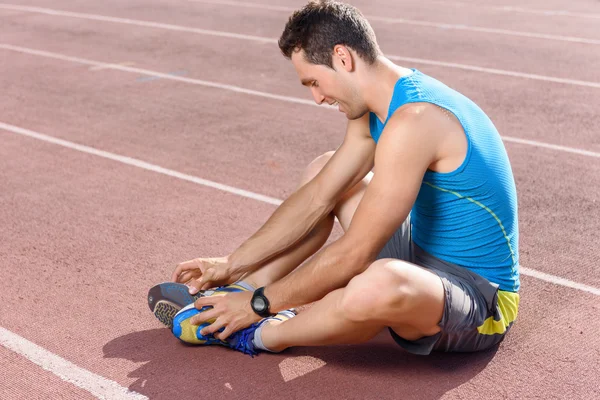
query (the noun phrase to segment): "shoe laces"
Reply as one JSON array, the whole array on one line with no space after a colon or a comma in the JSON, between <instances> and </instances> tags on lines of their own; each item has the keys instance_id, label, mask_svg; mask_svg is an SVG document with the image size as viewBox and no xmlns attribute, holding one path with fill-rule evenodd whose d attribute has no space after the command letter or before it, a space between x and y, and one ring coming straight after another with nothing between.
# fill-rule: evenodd
<instances>
[{"instance_id":1,"label":"shoe laces","mask_svg":"<svg viewBox=\"0 0 600 400\"><path fill-rule=\"evenodd\" d=\"M232 348L243 353L254 357L257 353L254 347L251 343L254 334L259 324L255 323L249 327L238 332L234 339L230 344Z\"/></svg>"}]
</instances>

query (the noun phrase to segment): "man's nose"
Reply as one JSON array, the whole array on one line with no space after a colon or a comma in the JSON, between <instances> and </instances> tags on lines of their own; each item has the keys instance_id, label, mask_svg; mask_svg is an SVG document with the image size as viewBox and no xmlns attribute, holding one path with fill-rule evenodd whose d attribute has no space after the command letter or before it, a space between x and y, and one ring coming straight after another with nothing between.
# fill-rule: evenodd
<instances>
[{"instance_id":1,"label":"man's nose","mask_svg":"<svg viewBox=\"0 0 600 400\"><path fill-rule=\"evenodd\" d=\"M318 105L321 105L325 99L325 96L322 95L315 87L311 88L312 94L315 101Z\"/></svg>"}]
</instances>

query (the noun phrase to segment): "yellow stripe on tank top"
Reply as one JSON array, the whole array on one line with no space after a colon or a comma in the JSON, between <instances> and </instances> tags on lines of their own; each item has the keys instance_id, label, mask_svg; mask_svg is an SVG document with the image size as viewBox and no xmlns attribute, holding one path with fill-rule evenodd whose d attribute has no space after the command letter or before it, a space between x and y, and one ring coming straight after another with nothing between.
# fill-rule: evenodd
<instances>
[{"instance_id":1,"label":"yellow stripe on tank top","mask_svg":"<svg viewBox=\"0 0 600 400\"><path fill-rule=\"evenodd\" d=\"M505 239L507 243L508 247L513 263L513 268L516 264L515 254L511 245L510 240L504 227L499 217L489 208L480 202L470 197L466 196L454 191L450 190L437 186L425 181L423 183L435 189L448 193L452 194L461 199L465 199L476 205L481 208L488 212L495 220L499 226Z\"/></svg>"}]
</instances>

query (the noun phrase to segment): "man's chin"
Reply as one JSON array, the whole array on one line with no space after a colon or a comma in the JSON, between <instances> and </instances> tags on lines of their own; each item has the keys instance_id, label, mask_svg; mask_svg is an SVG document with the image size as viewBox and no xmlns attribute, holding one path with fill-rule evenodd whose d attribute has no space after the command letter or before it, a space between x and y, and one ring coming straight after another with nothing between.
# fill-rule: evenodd
<instances>
[{"instance_id":1,"label":"man's chin","mask_svg":"<svg viewBox=\"0 0 600 400\"><path fill-rule=\"evenodd\" d=\"M357 120L363 117L368 111L367 109L367 111L359 113L360 114L353 114L345 112L344 113L346 116L348 120Z\"/></svg>"}]
</instances>

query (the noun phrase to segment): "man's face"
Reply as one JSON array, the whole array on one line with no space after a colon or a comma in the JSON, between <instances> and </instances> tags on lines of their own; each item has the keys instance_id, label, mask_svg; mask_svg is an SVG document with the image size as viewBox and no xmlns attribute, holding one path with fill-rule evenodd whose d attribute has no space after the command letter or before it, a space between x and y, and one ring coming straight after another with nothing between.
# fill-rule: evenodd
<instances>
[{"instance_id":1,"label":"man's face","mask_svg":"<svg viewBox=\"0 0 600 400\"><path fill-rule=\"evenodd\" d=\"M339 61L334 58L333 62L335 70L323 65L316 65L309 62L305 59L304 50L293 52L291 59L302 84L310 89L314 99L317 104L325 103L338 106L339 111L344 113L349 120L357 119L363 116L368 110L362 101L358 87L351 73L336 65Z\"/></svg>"}]
</instances>

